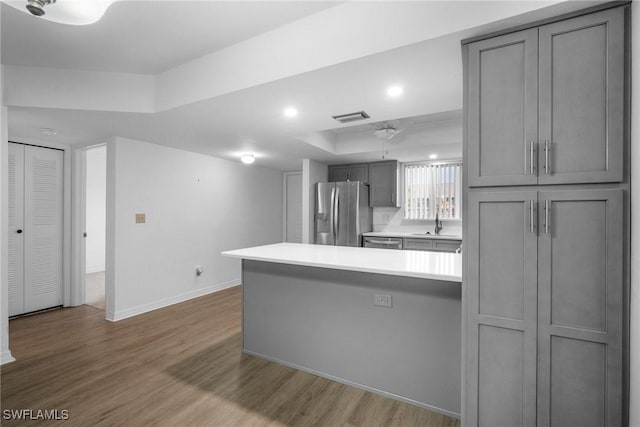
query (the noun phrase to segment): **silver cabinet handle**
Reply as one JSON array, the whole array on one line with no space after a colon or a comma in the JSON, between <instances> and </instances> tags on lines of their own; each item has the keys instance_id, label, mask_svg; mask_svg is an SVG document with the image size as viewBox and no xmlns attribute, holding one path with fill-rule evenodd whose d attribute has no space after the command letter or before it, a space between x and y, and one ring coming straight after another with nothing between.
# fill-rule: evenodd
<instances>
[{"instance_id":1,"label":"silver cabinet handle","mask_svg":"<svg viewBox=\"0 0 640 427\"><path fill-rule=\"evenodd\" d=\"M545 234L549 234L550 230L550 210L551 204L549 200L545 200L545 222L544 226L545 230Z\"/></svg>"},{"instance_id":2,"label":"silver cabinet handle","mask_svg":"<svg viewBox=\"0 0 640 427\"><path fill-rule=\"evenodd\" d=\"M534 215L535 209L535 202L534 200L530 200L530 233L535 233L535 213Z\"/></svg>"},{"instance_id":3,"label":"silver cabinet handle","mask_svg":"<svg viewBox=\"0 0 640 427\"><path fill-rule=\"evenodd\" d=\"M535 175L535 143L532 139L530 142L530 173L531 175Z\"/></svg>"},{"instance_id":4,"label":"silver cabinet handle","mask_svg":"<svg viewBox=\"0 0 640 427\"><path fill-rule=\"evenodd\" d=\"M549 175L551 172L550 160L551 156L550 152L551 148L550 141L551 140L547 139L545 141L545 174Z\"/></svg>"}]
</instances>

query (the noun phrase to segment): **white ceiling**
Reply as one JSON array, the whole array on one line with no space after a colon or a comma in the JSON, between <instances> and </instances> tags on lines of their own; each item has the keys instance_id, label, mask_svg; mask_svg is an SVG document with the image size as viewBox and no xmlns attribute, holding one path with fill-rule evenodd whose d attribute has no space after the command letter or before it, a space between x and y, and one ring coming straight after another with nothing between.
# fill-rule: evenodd
<instances>
[{"instance_id":1,"label":"white ceiling","mask_svg":"<svg viewBox=\"0 0 640 427\"><path fill-rule=\"evenodd\" d=\"M4 67L5 81L17 82L18 87L5 88L4 102L9 106L9 135L12 140L30 142L46 139L63 144L86 144L116 135L236 160L243 151L255 151L258 165L284 170L298 170L304 157L332 163L376 160L381 154L380 140L374 137L372 124L334 132L343 127L330 116L362 110L371 114L370 124L389 121L407 129L389 145L391 157L404 161L422 160L435 150L443 157L461 156L462 71L460 45L461 38L520 22L511 18L496 25L490 22L521 12L530 14L517 19L530 19L545 7L558 2L358 2L354 3L171 1L138 2L124 1L114 4L100 22L86 27L71 27L39 20L2 5L2 63L8 65L144 73L155 79L156 90L178 94L168 108L139 109L87 107L73 101L89 95L79 96L67 82L70 92L56 95L72 102L50 101L57 82L45 80L52 70L42 69L42 81L34 94L24 67ZM206 77L232 64L248 64L249 77L246 67L220 76L227 86L210 95ZM390 99L384 94L389 83L403 83L406 93L398 99ZM301 110L294 121L283 118L282 107L293 104ZM56 128L59 135L45 139L39 128ZM187 68L197 78L175 78ZM167 79L156 78L172 73L171 87L166 90ZM397 119L418 116L413 123ZM275 63L262 49L274 52ZM462 17L460 10L472 11ZM96 74L98 83L105 74ZM207 54L194 62L188 60Z\"/></svg>"},{"instance_id":2,"label":"white ceiling","mask_svg":"<svg viewBox=\"0 0 640 427\"><path fill-rule=\"evenodd\" d=\"M148 74L156 74L208 53L214 52L256 36L283 25L340 3L329 1L309 2L277 1L137 1L117 2L108 8L104 16L94 24L81 26L63 25L35 18L3 3L2 8L2 63L9 65L25 65L41 67Z\"/></svg>"}]
</instances>

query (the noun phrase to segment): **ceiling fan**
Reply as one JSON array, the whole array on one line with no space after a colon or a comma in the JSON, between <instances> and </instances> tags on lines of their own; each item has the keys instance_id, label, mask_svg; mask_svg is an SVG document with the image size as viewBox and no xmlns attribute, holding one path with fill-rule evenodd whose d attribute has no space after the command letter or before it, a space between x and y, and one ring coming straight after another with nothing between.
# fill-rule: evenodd
<instances>
[{"instance_id":1,"label":"ceiling fan","mask_svg":"<svg viewBox=\"0 0 640 427\"><path fill-rule=\"evenodd\" d=\"M388 146L388 142L400 133L403 132L402 131L389 124L385 124L383 127L379 128L374 131L374 135L378 138L383 140L382 143L382 159L384 159L389 155Z\"/></svg>"},{"instance_id":2,"label":"ceiling fan","mask_svg":"<svg viewBox=\"0 0 640 427\"><path fill-rule=\"evenodd\" d=\"M28 13L46 20L71 25L85 25L93 23L99 20L107 10L110 5L120 0L6 0L5 2L10 6L23 12Z\"/></svg>"}]
</instances>

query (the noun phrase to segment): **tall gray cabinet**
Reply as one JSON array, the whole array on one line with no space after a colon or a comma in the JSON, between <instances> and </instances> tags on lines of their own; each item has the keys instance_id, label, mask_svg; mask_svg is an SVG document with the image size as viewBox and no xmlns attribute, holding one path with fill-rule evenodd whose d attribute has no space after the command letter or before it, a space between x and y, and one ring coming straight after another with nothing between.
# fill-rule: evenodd
<instances>
[{"instance_id":1,"label":"tall gray cabinet","mask_svg":"<svg viewBox=\"0 0 640 427\"><path fill-rule=\"evenodd\" d=\"M467 426L625 426L625 292L628 283L628 165L623 154L629 149L626 101L626 6L618 6L484 39L475 39L463 45L465 60L465 152L466 180L464 273L465 305L465 387L462 423Z\"/></svg>"}]
</instances>

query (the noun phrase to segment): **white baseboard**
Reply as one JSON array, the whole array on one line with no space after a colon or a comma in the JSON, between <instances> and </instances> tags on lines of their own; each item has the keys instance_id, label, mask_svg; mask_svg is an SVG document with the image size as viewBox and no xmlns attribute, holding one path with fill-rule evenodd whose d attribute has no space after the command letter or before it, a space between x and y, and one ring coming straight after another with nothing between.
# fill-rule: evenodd
<instances>
[{"instance_id":1,"label":"white baseboard","mask_svg":"<svg viewBox=\"0 0 640 427\"><path fill-rule=\"evenodd\" d=\"M386 397L407 403L435 412L457 419L460 419L460 414L408 398L355 382L318 371L302 366L258 353L248 350L243 348L242 352L246 354L261 358L270 361L302 371L340 383L367 391Z\"/></svg>"},{"instance_id":2,"label":"white baseboard","mask_svg":"<svg viewBox=\"0 0 640 427\"><path fill-rule=\"evenodd\" d=\"M3 365L7 363L13 362L16 360L15 359L12 355L10 350L5 350L7 351L3 351L0 355L0 365Z\"/></svg>"},{"instance_id":3,"label":"white baseboard","mask_svg":"<svg viewBox=\"0 0 640 427\"><path fill-rule=\"evenodd\" d=\"M240 285L240 279L235 279L233 280L198 289L171 297L159 300L146 304L140 305L127 309L114 312L110 312L106 314L106 319L114 322L142 314L158 309L216 292L229 288Z\"/></svg>"},{"instance_id":4,"label":"white baseboard","mask_svg":"<svg viewBox=\"0 0 640 427\"><path fill-rule=\"evenodd\" d=\"M85 273L88 274L96 273L100 272L104 272L105 271L105 267L104 266L100 267L91 269L86 269Z\"/></svg>"}]
</instances>

